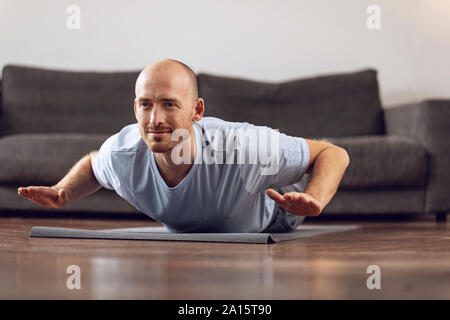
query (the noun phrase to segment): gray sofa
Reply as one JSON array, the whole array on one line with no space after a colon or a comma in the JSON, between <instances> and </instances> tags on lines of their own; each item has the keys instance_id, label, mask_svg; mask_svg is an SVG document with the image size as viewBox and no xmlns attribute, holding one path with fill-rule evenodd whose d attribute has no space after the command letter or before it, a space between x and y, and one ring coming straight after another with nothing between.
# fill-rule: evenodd
<instances>
[{"instance_id":1,"label":"gray sofa","mask_svg":"<svg viewBox=\"0 0 450 320\"><path fill-rule=\"evenodd\" d=\"M412 214L434 213L438 220L444 220L450 208L450 142L446 136L450 128L450 100L429 100L414 104L385 108L381 106L376 70L368 69L351 73L333 74L277 83L270 83L206 74L198 74L200 95L205 99L206 116L214 116L230 121L244 121L259 125L266 125L290 135L316 139L326 139L346 149L350 156L351 162L335 196L321 215ZM17 195L17 187L31 185L53 185L85 154L98 148L107 137L117 132L125 125L136 122L133 111L134 85L138 72L120 72L112 73L59 71L10 65L3 68L0 115L0 212L34 212L59 210L40 207ZM138 211L111 191L103 189L90 196L70 203L64 212L134 214Z\"/></svg>"}]
</instances>

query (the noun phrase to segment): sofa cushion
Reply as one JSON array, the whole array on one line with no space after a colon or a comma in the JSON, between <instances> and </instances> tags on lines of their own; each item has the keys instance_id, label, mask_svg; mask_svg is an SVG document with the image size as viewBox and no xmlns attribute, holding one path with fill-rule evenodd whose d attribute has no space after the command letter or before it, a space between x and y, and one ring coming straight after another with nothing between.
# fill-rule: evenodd
<instances>
[{"instance_id":1,"label":"sofa cushion","mask_svg":"<svg viewBox=\"0 0 450 320\"><path fill-rule=\"evenodd\" d=\"M428 160L428 152L422 145L411 139L404 137L394 136L368 136L337 138L328 138L327 140L347 150L350 158L350 164L346 171L340 185L341 189L352 189L398 187L412 188L417 187L424 187L426 183Z\"/></svg>"},{"instance_id":2,"label":"sofa cushion","mask_svg":"<svg viewBox=\"0 0 450 320\"><path fill-rule=\"evenodd\" d=\"M384 133L383 119L378 87L376 70L369 69L358 72L321 76L279 83L269 83L205 74L198 74L199 88L199 93L205 100L205 115L218 117L230 121L249 122L259 125L267 125L293 136L308 137L335 137L380 134Z\"/></svg>"},{"instance_id":3,"label":"sofa cushion","mask_svg":"<svg viewBox=\"0 0 450 320\"><path fill-rule=\"evenodd\" d=\"M0 138L0 183L4 185L6 184L19 185L35 184L44 185L52 185L58 182L78 160L93 150L98 150L103 142L107 139L108 135L66 134L17 134Z\"/></svg>"},{"instance_id":4,"label":"sofa cushion","mask_svg":"<svg viewBox=\"0 0 450 320\"><path fill-rule=\"evenodd\" d=\"M9 65L3 68L2 101L0 113L0 135L19 133L78 133L111 134L118 131L124 126L135 121L133 108L134 92L134 87L138 72L103 72L77 72L57 71Z\"/></svg>"}]
</instances>

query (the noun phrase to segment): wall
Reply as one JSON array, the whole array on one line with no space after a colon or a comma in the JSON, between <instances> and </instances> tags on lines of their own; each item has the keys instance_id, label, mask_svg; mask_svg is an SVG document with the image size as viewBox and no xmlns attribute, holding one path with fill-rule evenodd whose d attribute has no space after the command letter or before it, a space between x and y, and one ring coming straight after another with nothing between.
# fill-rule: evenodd
<instances>
[{"instance_id":1,"label":"wall","mask_svg":"<svg viewBox=\"0 0 450 320\"><path fill-rule=\"evenodd\" d=\"M206 72L269 81L278 81L320 74L350 71L370 67L378 69L383 103L386 107L401 103L433 97L450 97L450 41L450 0L392 0L374 1L354 0L338 1L262 0L126 1L46 0L36 1L0 0L0 67L11 63L77 70L119 70L140 69L147 64L166 57L182 60L198 72ZM366 26L367 17L366 8L373 3L381 8L381 30L368 30ZM77 4L81 10L81 30L70 30L65 26L69 15L65 11L70 4Z\"/></svg>"}]
</instances>

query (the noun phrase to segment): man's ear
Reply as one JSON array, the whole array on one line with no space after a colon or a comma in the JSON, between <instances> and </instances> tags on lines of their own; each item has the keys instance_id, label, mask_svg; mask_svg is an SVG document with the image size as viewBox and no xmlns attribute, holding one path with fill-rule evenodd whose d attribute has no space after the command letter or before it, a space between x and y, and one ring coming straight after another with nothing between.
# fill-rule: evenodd
<instances>
[{"instance_id":1,"label":"man's ear","mask_svg":"<svg viewBox=\"0 0 450 320\"><path fill-rule=\"evenodd\" d=\"M136 109L137 103L135 98L134 101L134 112L136 120L138 120L137 117L137 113Z\"/></svg>"},{"instance_id":2,"label":"man's ear","mask_svg":"<svg viewBox=\"0 0 450 320\"><path fill-rule=\"evenodd\" d=\"M205 111L205 108L204 101L202 98L198 98L194 106L194 112L193 116L192 121L198 121L202 118Z\"/></svg>"}]
</instances>

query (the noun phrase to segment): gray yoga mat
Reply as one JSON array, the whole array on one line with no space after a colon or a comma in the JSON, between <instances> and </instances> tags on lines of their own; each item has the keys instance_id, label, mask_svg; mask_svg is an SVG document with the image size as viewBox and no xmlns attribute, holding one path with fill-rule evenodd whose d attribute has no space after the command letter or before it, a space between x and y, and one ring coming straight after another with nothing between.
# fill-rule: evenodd
<instances>
[{"instance_id":1,"label":"gray yoga mat","mask_svg":"<svg viewBox=\"0 0 450 320\"><path fill-rule=\"evenodd\" d=\"M360 229L362 227L355 225L300 225L295 231L287 233L172 233L164 226L131 228L96 230L76 229L34 226L30 232L30 237L63 238L78 238L101 239L148 240L194 241L213 242L259 243L260 244L265 244L311 237L324 234Z\"/></svg>"}]
</instances>

